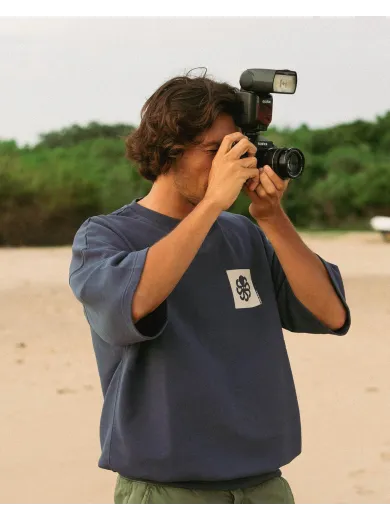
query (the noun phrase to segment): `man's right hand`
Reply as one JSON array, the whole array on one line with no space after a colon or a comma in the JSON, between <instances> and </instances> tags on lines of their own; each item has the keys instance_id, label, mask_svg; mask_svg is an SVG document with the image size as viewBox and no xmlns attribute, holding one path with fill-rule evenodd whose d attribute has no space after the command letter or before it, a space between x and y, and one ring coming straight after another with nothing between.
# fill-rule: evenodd
<instances>
[{"instance_id":1,"label":"man's right hand","mask_svg":"<svg viewBox=\"0 0 390 520\"><path fill-rule=\"evenodd\" d=\"M257 167L257 160L255 156L257 149L242 133L237 132L225 136L213 161L209 176L208 187L204 199L212 203L222 211L227 210L234 203L247 180L252 179L257 180L259 176L259 171ZM245 153L249 155L245 158L241 158ZM258 182L252 183L256 187Z\"/></svg>"}]
</instances>

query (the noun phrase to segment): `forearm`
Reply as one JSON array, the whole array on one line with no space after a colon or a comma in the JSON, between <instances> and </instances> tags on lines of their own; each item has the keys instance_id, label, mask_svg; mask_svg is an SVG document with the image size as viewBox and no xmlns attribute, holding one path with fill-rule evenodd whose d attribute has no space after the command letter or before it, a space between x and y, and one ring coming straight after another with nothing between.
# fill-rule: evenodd
<instances>
[{"instance_id":1,"label":"forearm","mask_svg":"<svg viewBox=\"0 0 390 520\"><path fill-rule=\"evenodd\" d=\"M132 308L133 321L136 322L154 310L169 296L192 262L213 224L222 211L204 199L171 233L149 248L141 278L133 299Z\"/></svg>"},{"instance_id":2,"label":"forearm","mask_svg":"<svg viewBox=\"0 0 390 520\"><path fill-rule=\"evenodd\" d=\"M316 254L307 247L297 232L285 213L281 210L276 217L269 221L259 221L258 224L262 229L271 243L295 295L305 307L309 309L315 316L331 329L336 330L342 327L346 318L346 312L343 305L334 289L327 272L323 264Z\"/></svg>"}]
</instances>

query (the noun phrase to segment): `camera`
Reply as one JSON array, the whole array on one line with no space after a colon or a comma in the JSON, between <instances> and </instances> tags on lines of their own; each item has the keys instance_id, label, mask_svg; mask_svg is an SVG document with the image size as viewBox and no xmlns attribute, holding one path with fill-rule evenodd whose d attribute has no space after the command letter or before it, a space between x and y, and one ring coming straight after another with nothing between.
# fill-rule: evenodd
<instances>
[{"instance_id":1,"label":"camera","mask_svg":"<svg viewBox=\"0 0 390 520\"><path fill-rule=\"evenodd\" d=\"M241 90L237 90L237 95L241 104L241 110L237 117L237 125L242 129L242 133L257 147L256 155L258 168L269 165L281 179L297 179L304 171L305 159L303 154L298 148L278 148L270 141L261 136L260 132L267 130L272 120L273 98L271 93L294 94L297 86L297 72L288 70L256 69L248 69L241 74L240 81Z\"/></svg>"}]
</instances>

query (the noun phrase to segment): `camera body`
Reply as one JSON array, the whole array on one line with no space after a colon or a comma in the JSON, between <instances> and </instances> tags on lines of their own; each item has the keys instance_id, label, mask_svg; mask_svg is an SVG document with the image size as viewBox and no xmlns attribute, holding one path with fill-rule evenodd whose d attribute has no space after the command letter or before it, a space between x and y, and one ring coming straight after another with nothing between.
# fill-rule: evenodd
<instances>
[{"instance_id":1,"label":"camera body","mask_svg":"<svg viewBox=\"0 0 390 520\"><path fill-rule=\"evenodd\" d=\"M236 93L241 103L241 109L236 122L242 131L257 148L256 158L258 168L269 165L281 179L297 179L303 172L305 161L303 153L298 148L278 148L270 141L261 136L260 132L267 130L272 120L273 100L271 93L278 93L291 94L295 93L297 82L297 76L296 72L288 70L256 69L248 69L241 74L240 81L241 89Z\"/></svg>"}]
</instances>

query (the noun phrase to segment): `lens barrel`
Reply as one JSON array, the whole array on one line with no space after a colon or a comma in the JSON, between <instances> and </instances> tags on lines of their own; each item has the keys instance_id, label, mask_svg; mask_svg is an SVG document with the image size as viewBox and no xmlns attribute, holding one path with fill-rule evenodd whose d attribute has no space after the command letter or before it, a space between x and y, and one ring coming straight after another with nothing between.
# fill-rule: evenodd
<instances>
[{"instance_id":1,"label":"lens barrel","mask_svg":"<svg viewBox=\"0 0 390 520\"><path fill-rule=\"evenodd\" d=\"M274 170L277 175L283 179L288 179L286 178L294 179L298 178L303 172L305 161L303 153L298 148L278 148L272 147L264 151L264 156L262 161L263 165L269 165Z\"/></svg>"}]
</instances>

